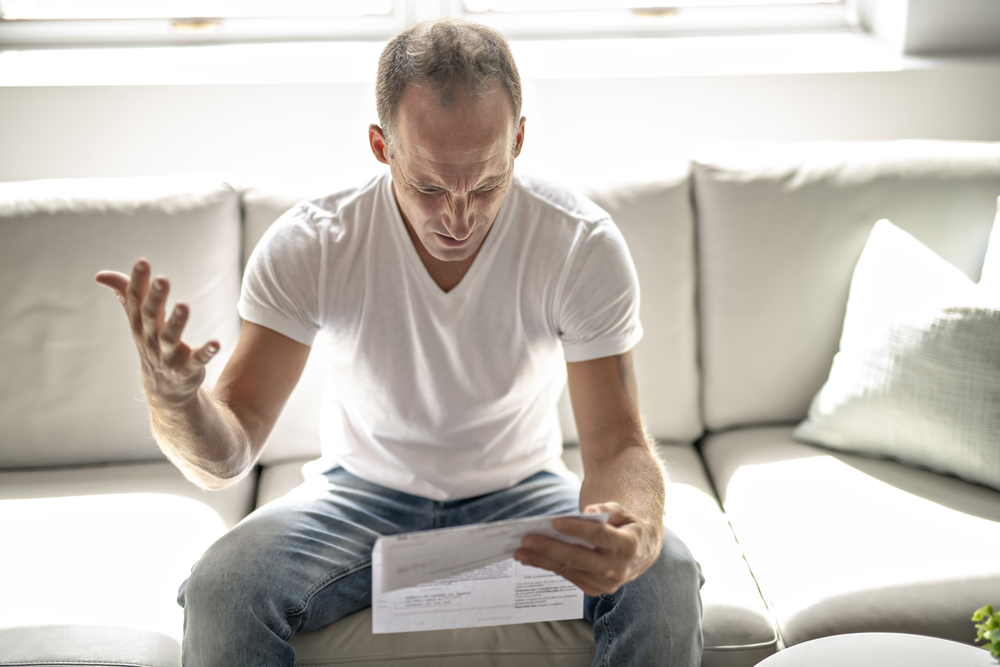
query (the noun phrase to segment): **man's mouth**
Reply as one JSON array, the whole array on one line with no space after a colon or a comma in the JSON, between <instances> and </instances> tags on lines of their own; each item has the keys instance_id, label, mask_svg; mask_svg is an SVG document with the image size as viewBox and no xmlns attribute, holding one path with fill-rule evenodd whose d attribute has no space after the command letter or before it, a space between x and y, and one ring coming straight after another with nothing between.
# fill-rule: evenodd
<instances>
[{"instance_id":1,"label":"man's mouth","mask_svg":"<svg viewBox=\"0 0 1000 667\"><path fill-rule=\"evenodd\" d=\"M470 241L472 234L461 240L459 240L447 235L439 233L435 233L442 244L449 247L462 247Z\"/></svg>"}]
</instances>

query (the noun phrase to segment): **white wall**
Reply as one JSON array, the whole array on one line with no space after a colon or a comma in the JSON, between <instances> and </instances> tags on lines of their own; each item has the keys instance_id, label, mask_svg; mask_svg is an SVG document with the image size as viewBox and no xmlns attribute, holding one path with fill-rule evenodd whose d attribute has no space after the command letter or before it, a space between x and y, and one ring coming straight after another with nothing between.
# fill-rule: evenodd
<instances>
[{"instance_id":1,"label":"white wall","mask_svg":"<svg viewBox=\"0 0 1000 667\"><path fill-rule=\"evenodd\" d=\"M682 53L660 67L650 67L648 55L611 67L589 66L596 79L556 60L522 64L525 82L526 145L518 166L583 184L655 176L665 157L683 155L699 144L716 141L876 140L919 138L1000 141L1000 59L925 61L863 71L795 71L796 53L785 53L783 67L768 66L746 73L731 64L712 70L685 68ZM372 82L368 80L284 83L272 80L257 83L218 83L143 85L3 85L0 80L0 181L61 177L145 175L213 171L297 181L351 183L378 168L367 147L366 128L375 119Z\"/></svg>"},{"instance_id":2,"label":"white wall","mask_svg":"<svg viewBox=\"0 0 1000 667\"><path fill-rule=\"evenodd\" d=\"M1000 3L993 0L873 0L856 0L862 25L896 50L910 54L997 53L1000 49Z\"/></svg>"}]
</instances>

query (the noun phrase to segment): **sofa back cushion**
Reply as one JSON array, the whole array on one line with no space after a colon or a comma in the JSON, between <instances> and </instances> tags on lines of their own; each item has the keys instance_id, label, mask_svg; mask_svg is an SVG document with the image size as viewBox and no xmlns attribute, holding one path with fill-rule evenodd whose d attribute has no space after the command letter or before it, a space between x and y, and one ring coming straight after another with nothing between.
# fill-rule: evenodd
<instances>
[{"instance_id":1,"label":"sofa back cushion","mask_svg":"<svg viewBox=\"0 0 1000 667\"><path fill-rule=\"evenodd\" d=\"M611 214L624 235L637 268L641 287L641 317L645 334L635 350L637 382L648 431L660 440L692 442L703 430L700 412L695 303L694 227L690 196L690 181L688 161L667 162L655 181L611 187L587 193ZM319 348L313 351L303 375L273 431L261 460L265 465L291 459L319 455L319 407L323 398L325 361ZM273 183L247 188L243 195L245 229L244 263L264 232L284 212L303 198L323 195L337 187L312 184L295 186ZM576 441L576 430L565 392L559 410L565 441Z\"/></svg>"},{"instance_id":2,"label":"sofa back cushion","mask_svg":"<svg viewBox=\"0 0 1000 667\"><path fill-rule=\"evenodd\" d=\"M177 177L51 180L0 184L0 374L0 468L78 464L161 458L149 432L148 413L139 382L138 358L122 306L108 289L94 283L94 274L105 269L129 273L136 258L147 257L154 272L171 278L171 303L184 300L192 309L184 338L197 345L212 337L221 341L223 357L233 349L239 332L239 318L235 306L239 288L241 224L238 193L215 177ZM217 375L226 361L219 357L209 367L210 378Z\"/></svg>"},{"instance_id":3,"label":"sofa back cushion","mask_svg":"<svg viewBox=\"0 0 1000 667\"><path fill-rule=\"evenodd\" d=\"M702 147L695 155L693 167L698 230L700 324L704 419L710 431L741 425L798 421L805 417L811 399L826 380L840 338L850 282L857 261L875 221L887 217L975 281L979 277L1000 190L1000 144L927 141L719 145Z\"/></svg>"},{"instance_id":4,"label":"sofa back cushion","mask_svg":"<svg viewBox=\"0 0 1000 667\"><path fill-rule=\"evenodd\" d=\"M641 291L640 316L645 334L634 350L636 377L642 411L648 432L661 441L694 442L702 433L696 304L696 281L694 214L691 203L689 162L685 160L664 165L656 181L623 185L588 192L589 196L610 214L625 238L637 270Z\"/></svg>"},{"instance_id":5,"label":"sofa back cushion","mask_svg":"<svg viewBox=\"0 0 1000 667\"><path fill-rule=\"evenodd\" d=\"M321 347L312 350L303 374L286 404L268 439L268 443L260 459L261 464L270 465L293 459L316 458L320 455L320 433L319 414L325 386L325 359ZM318 197L336 190L335 186L319 184L302 186L270 182L253 186L246 186L242 194L244 220L243 267L268 227L295 204L304 199Z\"/></svg>"}]
</instances>

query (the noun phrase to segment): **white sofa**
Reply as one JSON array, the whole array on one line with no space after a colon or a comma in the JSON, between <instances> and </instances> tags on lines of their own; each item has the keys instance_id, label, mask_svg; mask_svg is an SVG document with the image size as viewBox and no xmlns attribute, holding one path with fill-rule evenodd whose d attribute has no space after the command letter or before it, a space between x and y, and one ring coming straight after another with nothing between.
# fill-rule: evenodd
<instances>
[{"instance_id":1,"label":"white sofa","mask_svg":"<svg viewBox=\"0 0 1000 667\"><path fill-rule=\"evenodd\" d=\"M874 222L889 217L976 281L979 276L1000 190L1000 144L913 142L705 146L690 158L669 161L649 180L588 193L612 214L628 241L640 277L645 335L635 352L642 411L670 470L665 522L688 543L704 567L704 666L750 666L784 647L831 634L865 631L909 632L973 642L972 611L1000 598L1000 491L888 460L845 454L793 441L791 432L826 379L838 344L852 272ZM231 352L240 324L235 307L243 262L262 233L291 204L313 192L234 184L234 179L203 176L0 183L0 664L177 666L181 612L175 603L176 589L204 548L247 513L301 483L301 464L318 454L318 404L323 385L321 355L313 356L260 461L259 473L220 493L199 491L160 456L149 434L134 350L119 303L92 278L99 269L127 270L140 255L173 281L173 296L192 305L188 336L194 341L215 337ZM450 631L371 636L369 611L360 612L325 629L293 638L302 665L588 665L594 651L585 620ZM578 467L571 413L562 401L567 462Z\"/></svg>"}]
</instances>

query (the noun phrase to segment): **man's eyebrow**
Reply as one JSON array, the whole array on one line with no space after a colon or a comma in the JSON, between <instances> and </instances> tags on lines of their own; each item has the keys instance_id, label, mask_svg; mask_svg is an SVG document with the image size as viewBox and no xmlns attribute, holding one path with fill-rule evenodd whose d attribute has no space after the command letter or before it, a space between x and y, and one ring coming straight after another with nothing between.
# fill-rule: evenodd
<instances>
[{"instance_id":1,"label":"man's eyebrow","mask_svg":"<svg viewBox=\"0 0 1000 667\"><path fill-rule=\"evenodd\" d=\"M445 190L441 186L431 182L414 179L407 179L410 185L419 189L426 189ZM502 184L506 178L506 174L494 177L477 186L473 191L496 187Z\"/></svg>"},{"instance_id":2,"label":"man's eyebrow","mask_svg":"<svg viewBox=\"0 0 1000 667\"><path fill-rule=\"evenodd\" d=\"M504 175L495 177L483 183L483 184L476 188L477 190L491 188L496 187L502 184L506 180L507 176L506 174Z\"/></svg>"},{"instance_id":3,"label":"man's eyebrow","mask_svg":"<svg viewBox=\"0 0 1000 667\"><path fill-rule=\"evenodd\" d=\"M408 179L410 184L414 187L422 189L442 189L438 185L428 182Z\"/></svg>"}]
</instances>

